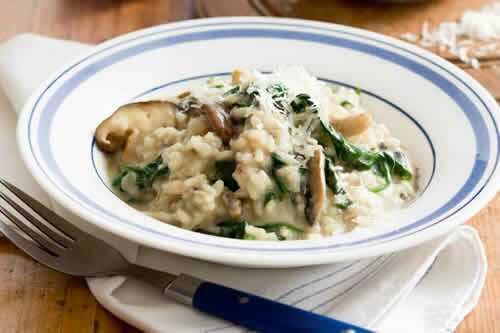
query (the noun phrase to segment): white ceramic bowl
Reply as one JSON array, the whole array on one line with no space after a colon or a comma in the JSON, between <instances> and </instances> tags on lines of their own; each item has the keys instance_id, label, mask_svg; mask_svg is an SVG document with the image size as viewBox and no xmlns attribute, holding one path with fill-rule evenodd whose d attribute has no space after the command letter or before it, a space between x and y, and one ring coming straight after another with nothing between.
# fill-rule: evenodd
<instances>
[{"instance_id":1,"label":"white ceramic bowl","mask_svg":"<svg viewBox=\"0 0 500 333\"><path fill-rule=\"evenodd\" d=\"M96 47L90 53L66 66L43 85L28 102L19 120L18 135L19 146L26 163L37 180L50 195L66 208L103 229L144 245L184 255L227 264L260 267L279 267L309 265L372 256L403 249L443 234L471 217L495 195L499 187L498 167L499 147L499 115L497 103L479 84L458 68L428 52L397 40L366 31L335 25L301 20L253 18L221 18L188 21L160 26L119 37ZM401 139L419 169L420 198L407 209L388 216L386 221L368 232L343 235L321 240L280 242L244 241L210 236L187 231L158 221L146 216L130 207L111 192L104 173L103 155L94 148L93 133L98 123L123 103L157 94L173 94L194 81L226 73L235 68L252 68L268 71L284 64L300 64L322 79L363 89L363 102L377 120L386 124L395 136Z\"/></svg>"}]
</instances>

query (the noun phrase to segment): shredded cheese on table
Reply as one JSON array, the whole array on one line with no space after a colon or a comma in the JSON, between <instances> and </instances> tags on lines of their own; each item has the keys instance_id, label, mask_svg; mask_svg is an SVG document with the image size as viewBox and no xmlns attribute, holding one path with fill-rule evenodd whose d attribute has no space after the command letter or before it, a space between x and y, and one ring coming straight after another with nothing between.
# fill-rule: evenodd
<instances>
[{"instance_id":1,"label":"shredded cheese on table","mask_svg":"<svg viewBox=\"0 0 500 333\"><path fill-rule=\"evenodd\" d=\"M484 6L478 10L466 10L458 21L450 21L442 22L433 30L431 30L428 21L424 22L421 29L420 36L413 33L406 33L400 36L400 38L427 48L432 48L436 47L441 51L447 51L456 56L465 63L470 65L474 68L480 68L478 57L493 55L500 55L500 2L496 1Z\"/></svg>"}]
</instances>

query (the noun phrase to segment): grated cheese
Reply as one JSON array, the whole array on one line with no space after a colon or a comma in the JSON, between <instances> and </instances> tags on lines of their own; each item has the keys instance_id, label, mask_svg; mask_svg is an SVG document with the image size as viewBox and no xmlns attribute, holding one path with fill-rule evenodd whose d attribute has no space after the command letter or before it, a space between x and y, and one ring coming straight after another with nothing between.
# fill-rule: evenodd
<instances>
[{"instance_id":1,"label":"grated cheese","mask_svg":"<svg viewBox=\"0 0 500 333\"><path fill-rule=\"evenodd\" d=\"M465 63L470 65L474 68L479 68L480 64L477 57L486 56L500 52L500 2L497 1L484 6L478 10L468 10L463 13L459 21L448 21L440 23L434 30L431 30L427 21L423 23L421 29L420 36L410 33L406 33L400 36L400 38L420 45L427 48L438 48L441 52L447 51L456 56ZM477 42L481 45L476 47Z\"/></svg>"}]
</instances>

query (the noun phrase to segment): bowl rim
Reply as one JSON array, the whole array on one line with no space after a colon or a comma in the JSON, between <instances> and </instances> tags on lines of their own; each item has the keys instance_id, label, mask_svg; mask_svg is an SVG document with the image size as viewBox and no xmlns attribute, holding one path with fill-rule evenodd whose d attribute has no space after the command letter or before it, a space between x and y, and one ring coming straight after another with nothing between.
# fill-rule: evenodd
<instances>
[{"instance_id":1,"label":"bowl rim","mask_svg":"<svg viewBox=\"0 0 500 333\"><path fill-rule=\"evenodd\" d=\"M245 254L245 260L240 259L241 254L222 251L215 252L207 250L203 247L199 249L187 248L178 244L165 244L162 240L136 233L120 225L105 223L97 216L84 210L77 204L68 198L59 190L55 188L43 174L42 170L33 163L32 155L28 150L28 142L23 130L29 129L29 115L41 95L56 81L63 75L66 70L102 51L121 43L141 38L148 39L148 33L170 31L204 24L215 25L223 23L238 24L260 23L267 24L274 24L286 28L288 24L294 26L299 25L306 28L317 28L355 33L357 37L364 38L370 37L377 42L382 42L415 53L423 58L429 59L448 70L468 85L491 107L497 108L496 102L486 90L467 74L439 57L427 51L395 39L360 29L326 23L304 20L276 18L234 17L222 18L198 19L163 25L134 32L112 39L94 48L84 55L70 62L42 84L25 105L18 123L18 138L19 148L24 161L39 184L54 198L63 206L89 222L100 228L141 244L163 250L206 260L238 265L258 267L281 267L300 266L373 256L406 248L441 235L460 224L473 215L495 195L499 187L499 179L498 164L491 172L491 178L484 186L481 193L464 207L460 218L451 219L445 218L443 222L430 226L426 226L427 232L417 231L413 234L407 235L381 243L376 243L363 246L356 246L347 252L344 249L321 254L313 252L294 256L277 256L278 259L268 254L260 253L258 248ZM240 243L245 241L235 240L231 241ZM498 116L494 114L494 120L498 120Z\"/></svg>"}]
</instances>

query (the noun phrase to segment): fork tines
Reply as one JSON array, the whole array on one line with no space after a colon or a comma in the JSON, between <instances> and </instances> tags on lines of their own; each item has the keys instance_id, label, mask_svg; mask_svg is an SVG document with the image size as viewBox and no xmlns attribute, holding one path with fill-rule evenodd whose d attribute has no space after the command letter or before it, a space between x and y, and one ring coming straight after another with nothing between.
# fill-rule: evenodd
<instances>
[{"instance_id":1,"label":"fork tines","mask_svg":"<svg viewBox=\"0 0 500 333\"><path fill-rule=\"evenodd\" d=\"M29 196L13 185L0 178L0 199L0 212L6 219L17 227L8 226L12 231L21 235L21 230L23 239L28 238L53 256L57 256L60 251L70 246L73 239L68 233L70 232L66 225L62 227L53 222L60 218L40 203ZM11 240L21 247L16 241ZM9 237L6 232L6 236Z\"/></svg>"}]
</instances>

